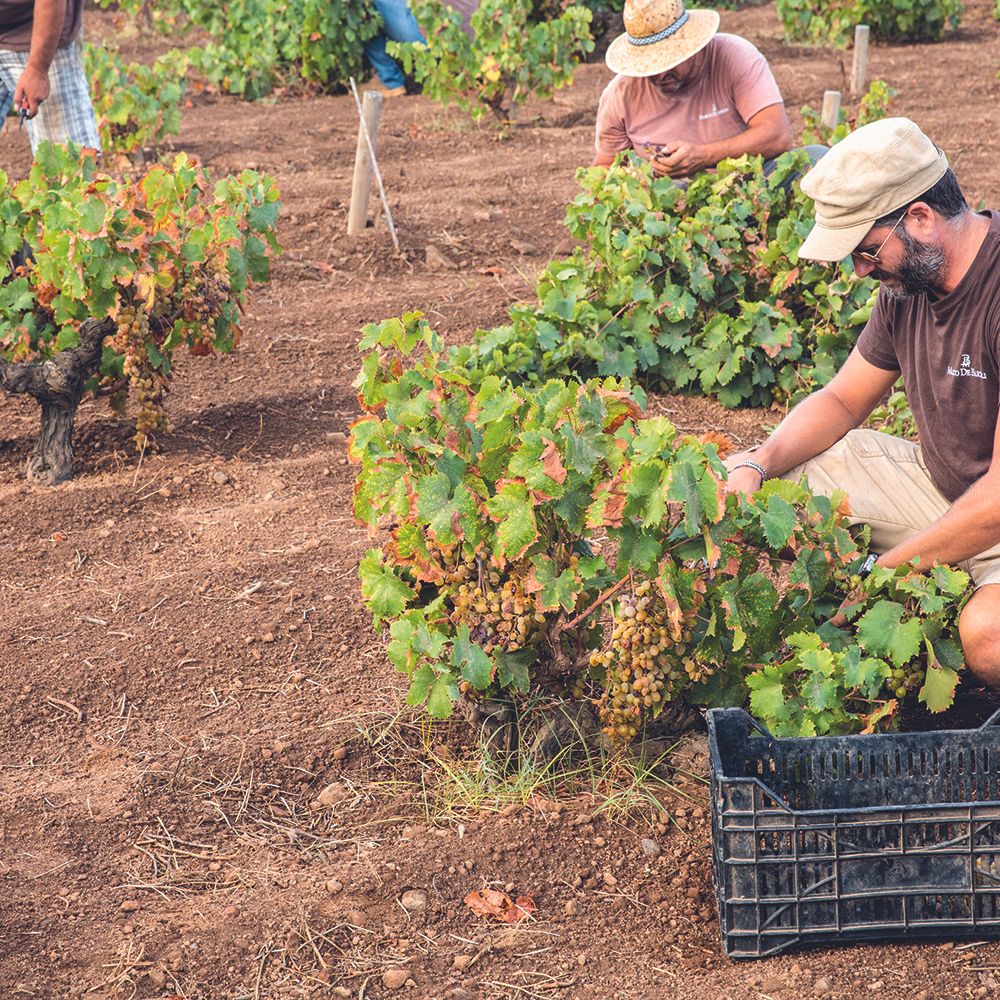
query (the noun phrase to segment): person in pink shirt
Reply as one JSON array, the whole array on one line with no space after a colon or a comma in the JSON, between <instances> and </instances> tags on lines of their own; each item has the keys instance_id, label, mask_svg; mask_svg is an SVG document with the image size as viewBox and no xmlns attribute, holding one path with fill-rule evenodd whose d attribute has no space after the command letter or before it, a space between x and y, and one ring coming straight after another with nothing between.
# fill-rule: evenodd
<instances>
[{"instance_id":1,"label":"person in pink shirt","mask_svg":"<svg viewBox=\"0 0 1000 1000\"><path fill-rule=\"evenodd\" d=\"M716 165L724 158L756 153L769 160L792 148L792 138L782 96L764 56L748 40L718 31L720 16L715 10L686 10L682 0L626 0L624 15L626 33L616 38L607 51L606 62L616 74L601 95L597 116L595 165L609 166L621 150L631 149L650 162L656 175L682 178ZM814 159L825 149L809 150Z\"/></svg>"}]
</instances>

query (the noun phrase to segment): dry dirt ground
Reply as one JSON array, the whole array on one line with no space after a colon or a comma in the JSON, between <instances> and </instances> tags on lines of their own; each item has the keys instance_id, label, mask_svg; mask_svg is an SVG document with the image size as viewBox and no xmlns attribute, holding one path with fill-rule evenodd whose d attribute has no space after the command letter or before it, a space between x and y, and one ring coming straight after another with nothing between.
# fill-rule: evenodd
<instances>
[{"instance_id":1,"label":"dry dirt ground","mask_svg":"<svg viewBox=\"0 0 1000 1000\"><path fill-rule=\"evenodd\" d=\"M79 420L76 481L55 490L28 487L21 476L38 418L32 404L0 399L0 713L7 719L0 742L0 998L205 998L382 997L392 993L382 974L408 997L664 997L691 1000L877 996L946 999L999 995L1000 944L932 944L811 951L738 966L720 956L709 871L704 756L695 740L657 808L641 799L654 785L598 764L566 784L559 804L548 786L491 784L463 760L471 734L458 722L434 728L398 712L402 687L359 600L354 568L368 542L351 515L352 472L344 457L344 430L357 411L352 390L359 325L419 306L452 341L502 319L506 304L529 293L536 269L569 246L560 218L576 187L573 169L590 157L595 105L609 73L591 64L553 102L528 109L548 124L521 126L506 142L419 97L393 101L383 111L381 163L404 250L396 259L383 226L354 241L343 234L357 124L349 97L287 97L254 105L209 95L195 97L175 146L199 156L216 174L252 165L276 175L284 195L284 252L270 285L255 292L241 350L226 359L182 361L171 403L176 433L139 463L127 424L88 402ZM1000 29L983 0L972 0L961 31L934 47L873 47L870 71L899 90L895 108L919 121L949 154L971 198L1000 204L995 139L1000 122ZM769 56L792 113L845 82L842 53L784 46L772 8L723 14L723 27L750 36ZM759 437L773 414L727 412L703 399L656 399L685 428L726 430L743 442ZM472 915L462 898L487 884L534 897L534 918L512 933ZM0 167L20 177L30 162L23 135L0 138ZM425 261L431 244L456 267L431 269ZM91 37L114 31L107 16L94 15Z\"/></svg>"}]
</instances>

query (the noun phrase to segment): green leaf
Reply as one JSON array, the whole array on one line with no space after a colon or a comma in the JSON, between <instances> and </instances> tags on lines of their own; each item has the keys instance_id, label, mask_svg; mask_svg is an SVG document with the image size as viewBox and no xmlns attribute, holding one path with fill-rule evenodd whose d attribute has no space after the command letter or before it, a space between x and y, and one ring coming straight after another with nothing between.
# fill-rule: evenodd
<instances>
[{"instance_id":1,"label":"green leaf","mask_svg":"<svg viewBox=\"0 0 1000 1000\"><path fill-rule=\"evenodd\" d=\"M887 656L898 666L903 666L916 657L919 651L923 637L921 621L916 618L903 622L904 606L894 601L880 601L860 618L857 623L858 642L866 651L875 656Z\"/></svg>"},{"instance_id":2,"label":"green leaf","mask_svg":"<svg viewBox=\"0 0 1000 1000\"><path fill-rule=\"evenodd\" d=\"M531 500L525 485L519 482L507 482L500 489L497 494L487 502L486 507L492 520L497 522L496 537L496 553L504 559L515 560L521 557L525 552L538 538L538 529Z\"/></svg>"},{"instance_id":3,"label":"green leaf","mask_svg":"<svg viewBox=\"0 0 1000 1000\"><path fill-rule=\"evenodd\" d=\"M726 613L726 620L733 632L733 652L737 651L745 645L756 655L766 654L774 648L779 621L780 602L774 586L764 574L755 573L742 579L734 578L724 581L718 588L720 602Z\"/></svg>"},{"instance_id":4,"label":"green leaf","mask_svg":"<svg viewBox=\"0 0 1000 1000\"><path fill-rule=\"evenodd\" d=\"M361 560L359 568L362 596L375 621L377 627L384 619L399 616L404 610L408 602L416 597L412 588L395 574L393 570L384 566L382 554L379 549L369 549Z\"/></svg>"},{"instance_id":5,"label":"green leaf","mask_svg":"<svg viewBox=\"0 0 1000 1000\"><path fill-rule=\"evenodd\" d=\"M773 720L781 720L786 716L784 686L784 679L780 668L774 665L768 665L762 669L748 675L746 679L747 686L750 690L750 706L752 714L766 725Z\"/></svg>"},{"instance_id":6,"label":"green leaf","mask_svg":"<svg viewBox=\"0 0 1000 1000\"><path fill-rule=\"evenodd\" d=\"M535 660L535 652L529 649L524 649L513 652L499 651L494 654L496 666L496 679L502 688L527 693L530 685L529 668Z\"/></svg>"},{"instance_id":7,"label":"green leaf","mask_svg":"<svg viewBox=\"0 0 1000 1000\"><path fill-rule=\"evenodd\" d=\"M889 676L891 667L882 660L870 657L863 657L858 646L851 646L842 653L844 669L844 682L848 688L857 689L867 696L873 696L878 693L884 682Z\"/></svg>"},{"instance_id":8,"label":"green leaf","mask_svg":"<svg viewBox=\"0 0 1000 1000\"><path fill-rule=\"evenodd\" d=\"M779 550L784 547L792 536L798 524L798 518L795 508L779 495L771 495L767 501L767 509L761 515L761 524L768 542L772 549Z\"/></svg>"},{"instance_id":9,"label":"green leaf","mask_svg":"<svg viewBox=\"0 0 1000 1000\"><path fill-rule=\"evenodd\" d=\"M407 704L415 707L425 703L436 676L430 664L423 664L413 673L407 696Z\"/></svg>"},{"instance_id":10,"label":"green leaf","mask_svg":"<svg viewBox=\"0 0 1000 1000\"><path fill-rule=\"evenodd\" d=\"M427 711L433 718L446 719L450 717L453 711L454 705L459 696L457 684L451 676L440 675L434 681L429 690L427 701Z\"/></svg>"},{"instance_id":11,"label":"green leaf","mask_svg":"<svg viewBox=\"0 0 1000 1000\"><path fill-rule=\"evenodd\" d=\"M532 558L534 572L529 580L533 592L537 593L538 606L542 611L554 610L560 607L567 611L572 611L576 605L576 598L582 588L582 583L572 569L567 568L559 572L555 560L547 556L542 555Z\"/></svg>"},{"instance_id":12,"label":"green leaf","mask_svg":"<svg viewBox=\"0 0 1000 1000\"><path fill-rule=\"evenodd\" d=\"M666 499L664 493L664 482L667 471L663 461L656 460L641 465L633 466L631 477L627 483L626 492L628 499L627 514L638 519L642 526L649 527L660 524L666 511Z\"/></svg>"},{"instance_id":13,"label":"green leaf","mask_svg":"<svg viewBox=\"0 0 1000 1000\"><path fill-rule=\"evenodd\" d=\"M452 663L459 671L462 678L470 682L476 690L483 690L488 687L492 680L492 665L489 657L478 643L471 641L469 628L465 625L460 625L455 640L452 658Z\"/></svg>"},{"instance_id":14,"label":"green leaf","mask_svg":"<svg viewBox=\"0 0 1000 1000\"><path fill-rule=\"evenodd\" d=\"M924 683L918 693L918 698L931 712L936 713L944 711L952 705L954 700L954 692L959 680L959 673L950 667L929 665L926 672Z\"/></svg>"}]
</instances>

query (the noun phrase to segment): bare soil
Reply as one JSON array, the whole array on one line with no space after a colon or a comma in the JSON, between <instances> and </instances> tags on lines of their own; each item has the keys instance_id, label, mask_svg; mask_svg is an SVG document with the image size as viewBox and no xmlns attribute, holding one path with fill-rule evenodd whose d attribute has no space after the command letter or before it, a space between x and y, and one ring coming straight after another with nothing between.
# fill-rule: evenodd
<instances>
[{"instance_id":1,"label":"bare soil","mask_svg":"<svg viewBox=\"0 0 1000 1000\"><path fill-rule=\"evenodd\" d=\"M0 997L378 998L397 991L411 997L733 998L960 998L999 995L1000 945L915 944L813 951L738 965L721 957L710 876L703 738L692 740L660 806L601 810L602 798L579 794L557 804L547 793L516 806L514 792L485 803L457 790L471 733L458 722L432 727L399 711L402 687L360 602L354 569L369 540L351 517L352 472L344 456L345 429L355 415L356 337L361 325L417 306L452 342L503 319L508 303L529 295L538 268L570 247L560 219L576 188L574 169L591 157L594 109L609 72L591 64L554 100L531 108L506 142L418 96L394 101L384 108L379 155L404 254L396 258L382 223L355 241L343 234L357 129L351 98L286 95L257 105L203 93L194 98L175 146L199 157L217 174L251 165L276 175L283 192L285 250L270 285L255 291L241 350L228 358L181 360L171 403L176 432L140 461L130 446L132 428L91 401L80 411L76 481L54 490L28 487L21 476L38 420L31 403L0 398L0 712L8 721L0 738ZM896 110L916 119L948 153L971 200L1000 203L1000 170L995 155L1000 99L1000 28L984 0L972 0L962 29L937 46L873 46L869 71L897 88ZM844 53L785 46L772 7L723 14L723 28L748 36L768 55L796 123L801 104L820 105L824 88L846 89ZM760 438L777 413L731 412L701 398L657 397L652 404L688 429L723 429L745 444ZM473 915L462 898L487 884L535 899L534 917L512 930ZM8 131L0 140L0 166L18 178L30 165L25 137ZM109 16L92 15L90 37L114 33ZM431 244L455 267L425 263ZM408 889L420 890L417 910L400 905Z\"/></svg>"}]
</instances>

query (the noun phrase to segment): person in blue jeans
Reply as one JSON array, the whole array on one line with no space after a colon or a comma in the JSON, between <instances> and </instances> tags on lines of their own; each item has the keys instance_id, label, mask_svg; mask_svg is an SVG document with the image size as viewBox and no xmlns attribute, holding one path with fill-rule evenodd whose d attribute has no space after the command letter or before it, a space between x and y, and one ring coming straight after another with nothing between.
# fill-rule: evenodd
<instances>
[{"instance_id":1,"label":"person in blue jeans","mask_svg":"<svg viewBox=\"0 0 1000 1000\"><path fill-rule=\"evenodd\" d=\"M401 67L386 51L386 40L401 42L425 41L424 37L416 20L409 8L407 0L374 0L374 5L383 20L382 30L364 44L365 56L374 70L385 96L400 96L405 94L405 80Z\"/></svg>"},{"instance_id":2,"label":"person in blue jeans","mask_svg":"<svg viewBox=\"0 0 1000 1000\"><path fill-rule=\"evenodd\" d=\"M407 0L372 0L383 22L382 31L364 44L365 56L374 70L379 82L378 89L386 96L401 96L405 94L405 80L401 67L386 51L386 42L390 40L401 42L421 42L426 41L418 23L409 8ZM460 12L463 18L463 27L468 33L470 16L479 4L479 0L444 0L445 4Z\"/></svg>"}]
</instances>

